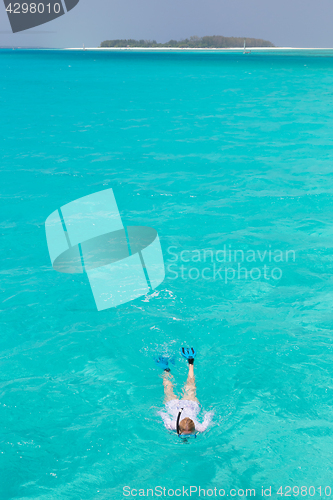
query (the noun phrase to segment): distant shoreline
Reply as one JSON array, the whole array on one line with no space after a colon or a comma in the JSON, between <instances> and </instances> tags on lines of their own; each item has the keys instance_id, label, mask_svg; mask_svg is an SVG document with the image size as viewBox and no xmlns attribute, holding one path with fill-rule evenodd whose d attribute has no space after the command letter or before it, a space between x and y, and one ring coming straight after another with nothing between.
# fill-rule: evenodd
<instances>
[{"instance_id":1,"label":"distant shoreline","mask_svg":"<svg viewBox=\"0 0 333 500\"><path fill-rule=\"evenodd\" d=\"M159 52L229 52L244 53L244 48L165 48L159 48L151 47L153 48L131 47L89 47L59 48L37 47L7 46L0 46L0 50L37 50L52 51L56 50L63 51L127 51L146 52L148 51ZM287 52L293 51L297 52L308 51L320 51L324 52L333 51L333 47L319 48L307 47L309 48L285 47L246 47L246 52L254 53L255 52Z\"/></svg>"},{"instance_id":2,"label":"distant shoreline","mask_svg":"<svg viewBox=\"0 0 333 500\"><path fill-rule=\"evenodd\" d=\"M201 51L206 52L244 52L244 48L237 47L235 48L186 48L176 47L172 48L166 47L146 47L148 48L140 47L80 47L78 48L66 48L61 50L102 51L141 51L178 52L180 51L183 52ZM288 51L293 50L298 51L313 50L317 51L322 50L323 51L333 50L333 48L306 48L284 47L246 47L246 52L265 51Z\"/></svg>"}]
</instances>

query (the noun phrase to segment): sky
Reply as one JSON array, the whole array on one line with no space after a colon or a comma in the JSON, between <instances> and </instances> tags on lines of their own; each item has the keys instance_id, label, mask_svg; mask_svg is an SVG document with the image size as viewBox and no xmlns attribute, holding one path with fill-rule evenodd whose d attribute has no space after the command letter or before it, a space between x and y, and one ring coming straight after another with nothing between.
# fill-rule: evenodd
<instances>
[{"instance_id":1,"label":"sky","mask_svg":"<svg viewBox=\"0 0 333 500\"><path fill-rule=\"evenodd\" d=\"M171 39L178 40L192 36L217 35L260 38L271 41L275 46L310 47L333 47L333 0L80 0L78 5L64 15L48 23L13 35L5 9L4 2L0 0L0 46L20 46L24 47L35 46L53 48L76 47L98 47L103 40L122 38L144 39L165 42Z\"/></svg>"}]
</instances>

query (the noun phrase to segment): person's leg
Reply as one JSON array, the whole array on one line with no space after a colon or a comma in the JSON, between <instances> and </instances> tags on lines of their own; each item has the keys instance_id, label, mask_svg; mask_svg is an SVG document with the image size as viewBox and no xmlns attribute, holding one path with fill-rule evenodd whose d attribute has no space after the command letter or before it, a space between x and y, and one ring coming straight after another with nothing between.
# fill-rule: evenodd
<instances>
[{"instance_id":1,"label":"person's leg","mask_svg":"<svg viewBox=\"0 0 333 500\"><path fill-rule=\"evenodd\" d=\"M162 376L163 378L163 382L165 398L165 403L174 399L178 399L173 390L173 377L170 372L164 371Z\"/></svg>"},{"instance_id":2,"label":"person's leg","mask_svg":"<svg viewBox=\"0 0 333 500\"><path fill-rule=\"evenodd\" d=\"M189 364L189 369L187 381L184 387L184 395L182 399L193 401L199 403L199 402L196 396L196 387L194 373L194 366L193 364Z\"/></svg>"}]
</instances>

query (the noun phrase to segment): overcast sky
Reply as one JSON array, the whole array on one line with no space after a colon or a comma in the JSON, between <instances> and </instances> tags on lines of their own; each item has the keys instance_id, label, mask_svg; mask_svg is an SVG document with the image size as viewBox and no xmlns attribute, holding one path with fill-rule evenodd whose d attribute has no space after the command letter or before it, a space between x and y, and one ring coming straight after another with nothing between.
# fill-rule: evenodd
<instances>
[{"instance_id":1,"label":"overcast sky","mask_svg":"<svg viewBox=\"0 0 333 500\"><path fill-rule=\"evenodd\" d=\"M0 0L0 46L81 47L83 43L88 47L99 46L103 40L121 38L148 39L165 42L171 39L180 39L192 36L218 35L261 38L268 40L278 46L309 47L333 47L333 0L81 0L75 8L61 17L44 25L16 34L12 33L2 0Z\"/></svg>"}]
</instances>

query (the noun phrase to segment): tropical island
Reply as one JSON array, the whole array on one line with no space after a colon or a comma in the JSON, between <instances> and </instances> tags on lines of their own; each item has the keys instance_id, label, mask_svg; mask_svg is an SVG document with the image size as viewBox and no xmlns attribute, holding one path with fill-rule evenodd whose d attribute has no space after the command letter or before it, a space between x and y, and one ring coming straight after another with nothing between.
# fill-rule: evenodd
<instances>
[{"instance_id":1,"label":"tropical island","mask_svg":"<svg viewBox=\"0 0 333 500\"><path fill-rule=\"evenodd\" d=\"M239 48L243 47L245 42L247 47L274 47L274 44L269 41L254 38L214 36L207 36L201 37L194 36L178 41L174 40L164 43L158 43L154 40L148 40L120 39L103 41L100 46L102 48L169 48Z\"/></svg>"}]
</instances>

